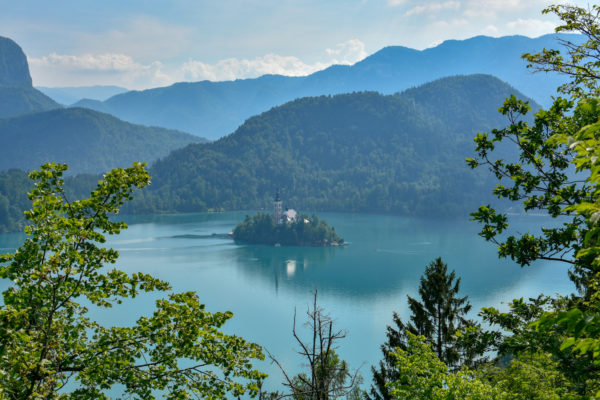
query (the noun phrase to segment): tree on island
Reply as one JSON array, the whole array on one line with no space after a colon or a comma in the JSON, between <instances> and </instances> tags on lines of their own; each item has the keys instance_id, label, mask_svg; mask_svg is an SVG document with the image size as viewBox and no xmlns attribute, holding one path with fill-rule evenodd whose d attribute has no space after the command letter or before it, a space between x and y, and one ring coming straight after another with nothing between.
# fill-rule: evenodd
<instances>
[{"instance_id":1,"label":"tree on island","mask_svg":"<svg viewBox=\"0 0 600 400\"><path fill-rule=\"evenodd\" d=\"M119 258L116 250L99 247L106 241L105 235L118 234L127 224L111 220L122 204L132 198L133 190L148 185L150 177L142 164L136 162L131 168L111 170L86 200L68 199L63 188L63 172L67 169L66 165L47 164L29 174L35 185L29 195L34 207L25 213L30 224L25 228L28 237L19 249L0 258L0 278L10 281L10 286L3 293L3 303L0 307L0 399L68 398L87 399L108 399L106 391L116 386L127 396L145 399L162 398L183 399L192 397L221 398L247 393L254 396L266 375L254 369L251 363L264 358L261 347L236 336L224 334L219 328L233 316L231 312L208 313L195 292L169 293L168 298L156 300L156 309L151 316L142 316L132 327L104 327L89 317L89 308L110 308L143 292L170 291L170 284L143 273L127 274L116 269L107 269Z\"/></svg>"},{"instance_id":2,"label":"tree on island","mask_svg":"<svg viewBox=\"0 0 600 400\"><path fill-rule=\"evenodd\" d=\"M397 379L399 371L394 353L396 348L407 350L409 334L422 335L426 343L432 347L437 357L451 369L457 369L464 365L468 365L473 363L475 355L466 349L456 334L458 330L475 325L475 323L465 318L471 307L467 296L459 297L460 279L456 277L455 271L448 272L447 264L443 262L440 257L428 264L421 279L418 292L420 300L407 296L411 314L409 323L405 324L395 312L393 316L395 327L387 326L387 341L380 347L383 354L383 360L379 362L378 368L372 367L373 381L370 392L366 397L369 400L389 400L393 398L388 384Z\"/></svg>"},{"instance_id":3,"label":"tree on island","mask_svg":"<svg viewBox=\"0 0 600 400\"><path fill-rule=\"evenodd\" d=\"M275 223L271 215L263 213L258 213L251 217L247 215L244 221L239 223L235 228L233 232L233 240L249 243L273 245L278 244L282 245L301 246L335 246L344 244L344 239L337 235L334 228L330 226L324 221L319 219L316 215L308 216L304 214L296 217L293 222Z\"/></svg>"}]
</instances>

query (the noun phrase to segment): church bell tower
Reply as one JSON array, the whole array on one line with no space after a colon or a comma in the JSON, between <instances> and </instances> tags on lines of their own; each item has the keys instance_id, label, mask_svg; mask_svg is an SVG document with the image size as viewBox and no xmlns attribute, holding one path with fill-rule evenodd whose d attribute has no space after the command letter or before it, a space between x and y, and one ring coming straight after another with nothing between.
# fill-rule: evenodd
<instances>
[{"instance_id":1,"label":"church bell tower","mask_svg":"<svg viewBox=\"0 0 600 400\"><path fill-rule=\"evenodd\" d=\"M278 188L274 199L273 208L274 206L273 213L273 217L275 224L279 224L281 222L282 218L282 202L280 198L280 196L279 189Z\"/></svg>"}]
</instances>

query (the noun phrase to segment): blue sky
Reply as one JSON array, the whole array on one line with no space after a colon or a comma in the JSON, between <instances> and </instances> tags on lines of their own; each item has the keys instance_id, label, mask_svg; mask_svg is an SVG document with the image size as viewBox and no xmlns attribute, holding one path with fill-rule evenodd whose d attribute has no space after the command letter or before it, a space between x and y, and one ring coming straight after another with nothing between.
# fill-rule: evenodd
<instances>
[{"instance_id":1,"label":"blue sky","mask_svg":"<svg viewBox=\"0 0 600 400\"><path fill-rule=\"evenodd\" d=\"M21 45L28 57L35 86L121 85L133 90L168 85L178 81L221 80L254 77L267 73L290 75L305 75L335 63L352 64L386 46L399 45L420 49L430 47L449 39L463 39L477 35L499 36L518 34L534 37L552 32L557 23L553 16L540 14L543 8L558 1L536 0L205 0L137 1L117 0L0 0L0 36L10 37ZM590 2L577 0L570 3L586 6Z\"/></svg>"}]
</instances>

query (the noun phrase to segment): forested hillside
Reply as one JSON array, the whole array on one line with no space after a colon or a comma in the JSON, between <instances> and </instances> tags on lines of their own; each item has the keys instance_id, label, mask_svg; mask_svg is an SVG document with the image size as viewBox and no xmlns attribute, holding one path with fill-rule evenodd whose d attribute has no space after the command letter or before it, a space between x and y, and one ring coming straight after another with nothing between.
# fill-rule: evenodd
<instances>
[{"instance_id":1,"label":"forested hillside","mask_svg":"<svg viewBox=\"0 0 600 400\"><path fill-rule=\"evenodd\" d=\"M481 36L459 41L451 40L421 51L399 46L386 47L352 66L336 65L304 77L290 77L275 75L265 75L255 79L244 79L222 82L180 82L171 86L119 94L103 102L84 100L75 105L110 113L127 121L177 129L213 139L229 134L251 116L300 97L367 91L377 91L384 94L392 94L440 78L454 75L484 73L496 76L520 90L524 94L546 104L564 79L555 74L531 74L521 56L524 52L537 52L544 48L556 47L556 35L547 35L534 39L522 36L512 36L496 38ZM579 40L578 36L570 35L571 40Z\"/></svg>"},{"instance_id":2,"label":"forested hillside","mask_svg":"<svg viewBox=\"0 0 600 400\"><path fill-rule=\"evenodd\" d=\"M58 162L70 164L70 174L85 173L101 173L116 167L128 166L134 161L151 162L167 155L171 151L189 144L206 141L199 137L168 129L136 125L122 121L110 115L87 109L69 108L29 114L11 118L0 119L0 139L4 145L0 149L0 170L15 168L26 170L34 169L46 162Z\"/></svg>"},{"instance_id":3,"label":"forested hillside","mask_svg":"<svg viewBox=\"0 0 600 400\"><path fill-rule=\"evenodd\" d=\"M215 142L191 145L174 151L151 166L152 185L137 194L135 200L123 210L130 213L196 212L210 210L259 209L270 207L273 194L279 187L286 206L308 211L336 211L390 213L425 216L449 216L466 215L483 202L495 201L489 194L493 180L486 171L473 171L466 166L465 158L474 154L473 136L478 132L504 126L507 120L496 109L512 93L525 98L515 89L488 74L444 78L397 95L385 95L367 92L299 99L250 119L232 134ZM86 174L69 179L66 185L72 192L83 195L97 179ZM97 144L104 147L98 154L106 154L116 141L104 138ZM94 113L89 110L75 109L64 112ZM76 165L80 170L85 164L82 156ZM74 130L56 129L74 134ZM95 162L109 163L107 158ZM0 120L0 133L4 126ZM69 146L66 142L56 146Z\"/></svg>"},{"instance_id":4,"label":"forested hillside","mask_svg":"<svg viewBox=\"0 0 600 400\"><path fill-rule=\"evenodd\" d=\"M379 212L415 215L452 215L465 214L482 201L482 193L489 193L488 175L482 171L475 173L466 167L464 159L473 153L473 137L476 132L502 126L507 121L496 111L505 98L513 93L523 97L513 88L491 76L476 75L446 78L399 95L383 95L371 92L307 98L297 100L250 119L231 135L209 144L188 146L175 152L151 166L153 185L139 195L128 211L141 213L164 212L188 212L212 209L255 209L269 206L274 191L280 187L286 205L302 210Z\"/></svg>"}]
</instances>

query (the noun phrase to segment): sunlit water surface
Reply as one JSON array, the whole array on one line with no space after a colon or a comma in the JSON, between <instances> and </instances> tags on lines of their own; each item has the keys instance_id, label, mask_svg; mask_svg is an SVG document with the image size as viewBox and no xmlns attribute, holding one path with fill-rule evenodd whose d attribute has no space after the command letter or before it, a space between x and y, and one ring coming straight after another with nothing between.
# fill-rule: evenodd
<instances>
[{"instance_id":1,"label":"sunlit water surface","mask_svg":"<svg viewBox=\"0 0 600 400\"><path fill-rule=\"evenodd\" d=\"M370 367L381 358L380 346L385 340L385 329L396 310L404 319L408 318L406 295L416 296L420 277L426 265L439 256L461 277L461 294L468 295L475 311L487 305L501 307L512 298L571 292L574 288L567 277L567 267L562 264L539 262L527 268L521 268L509 260L498 260L495 247L477 236L478 226L466 220L419 219L394 216L330 213L320 214L349 244L342 248L316 248L278 247L236 244L225 236L245 215L244 211L229 213L133 217L126 218L130 228L108 240L108 245L120 251L117 267L127 272L145 272L170 282L174 291L196 291L209 311L232 311L235 317L225 325L225 330L262 345L292 373L297 373L302 365L291 332L294 309L301 322L316 290L320 304L335 320L337 327L347 332L347 337L339 343L339 353L353 367L360 368L367 387L371 378ZM107 311L94 312L97 319L106 325L128 325L141 315L151 313L158 295L144 295ZM514 226L521 234L550 221L545 217L518 217ZM273 364L266 362L258 365L271 376L264 387L275 390L281 387L282 376ZM18 246L25 236L18 234L0 235L0 251L7 252Z\"/></svg>"}]
</instances>

